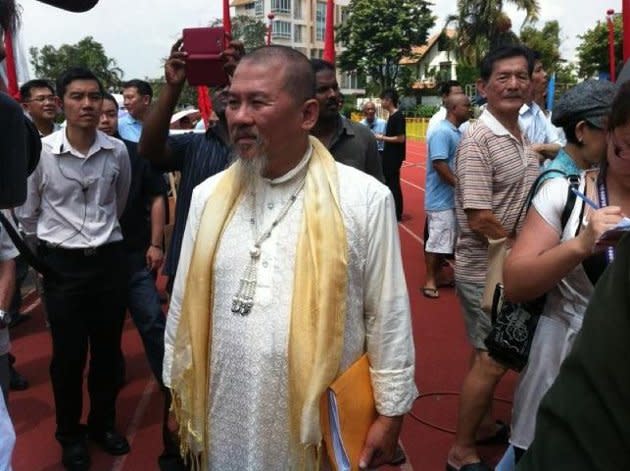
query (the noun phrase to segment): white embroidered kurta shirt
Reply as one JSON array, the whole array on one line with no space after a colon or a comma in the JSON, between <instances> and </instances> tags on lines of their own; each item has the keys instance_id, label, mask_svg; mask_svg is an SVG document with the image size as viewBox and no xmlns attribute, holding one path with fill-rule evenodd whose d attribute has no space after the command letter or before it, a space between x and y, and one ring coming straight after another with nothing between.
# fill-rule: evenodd
<instances>
[{"instance_id":1,"label":"white embroidered kurta shirt","mask_svg":"<svg viewBox=\"0 0 630 471\"><path fill-rule=\"evenodd\" d=\"M289 469L288 368L288 337L291 306L297 242L302 219L304 191L300 191L296 201L262 246L258 265L255 304L249 316L231 313L232 300L249 259L249 249L258 235L254 230L263 231L274 221L303 178L310 155L309 151L300 164L284 176L273 180L258 178L255 192L255 217L253 191L242 198L220 241L215 260L215 294L214 298L209 411L209 470L272 470ZM348 166L337 164L340 186L340 200L348 241L348 285L346 325L341 370L345 370L367 350L370 359L372 380L377 408L380 414L391 416L401 415L409 411L417 394L414 378L414 355L409 304L402 264L393 200L388 189L374 178ZM174 345L190 260L204 205L222 174L217 174L194 189L165 332L164 382L169 387Z\"/></svg>"}]
</instances>

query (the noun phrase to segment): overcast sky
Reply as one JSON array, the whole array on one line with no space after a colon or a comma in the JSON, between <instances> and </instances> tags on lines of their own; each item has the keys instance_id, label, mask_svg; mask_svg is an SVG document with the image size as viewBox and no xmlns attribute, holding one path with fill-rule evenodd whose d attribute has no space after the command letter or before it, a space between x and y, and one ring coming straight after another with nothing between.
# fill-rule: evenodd
<instances>
[{"instance_id":1,"label":"overcast sky","mask_svg":"<svg viewBox=\"0 0 630 471\"><path fill-rule=\"evenodd\" d=\"M23 6L23 36L26 47L51 44L57 47L65 43L75 43L86 36L91 35L104 46L106 53L115 60L123 71L125 79L149 77L153 78L162 75L161 59L167 56L171 45L184 27L205 26L213 19L221 16L221 0L102 0L90 12L79 14L69 13L32 0L17 0ZM562 57L573 60L578 40L577 36L593 26L598 19L604 19L606 9L612 8L620 12L622 0L539 0L541 5L541 19L539 25L548 20L559 20L561 27ZM456 0L434 0L434 13L437 17L436 28L441 28L447 15L456 13ZM508 7L507 12L511 15L514 29L520 28L524 15Z\"/></svg>"}]
</instances>

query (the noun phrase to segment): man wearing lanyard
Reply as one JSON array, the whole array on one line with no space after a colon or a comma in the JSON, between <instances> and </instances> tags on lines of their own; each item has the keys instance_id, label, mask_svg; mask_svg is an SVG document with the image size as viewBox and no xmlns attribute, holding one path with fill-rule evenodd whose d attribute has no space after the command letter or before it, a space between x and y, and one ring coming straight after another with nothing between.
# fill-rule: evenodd
<instances>
[{"instance_id":1,"label":"man wearing lanyard","mask_svg":"<svg viewBox=\"0 0 630 471\"><path fill-rule=\"evenodd\" d=\"M67 469L79 470L88 469L90 461L86 444L86 434L112 456L129 452L128 441L115 431L115 404L118 391L118 370L112 366L119 357L127 287L125 256L119 219L125 207L130 183L130 166L127 151L123 143L97 130L103 99L103 87L91 70L72 67L57 80L57 93L61 100L67 121L67 127L43 139L40 163L28 181L27 201L17 212L27 234L37 234L39 254L58 276L44 275L44 298L49 318L53 349L50 370L56 409L56 437L63 449L62 460ZM89 346L90 350L88 385L90 407L87 428L81 424L83 372Z\"/></svg>"}]
</instances>

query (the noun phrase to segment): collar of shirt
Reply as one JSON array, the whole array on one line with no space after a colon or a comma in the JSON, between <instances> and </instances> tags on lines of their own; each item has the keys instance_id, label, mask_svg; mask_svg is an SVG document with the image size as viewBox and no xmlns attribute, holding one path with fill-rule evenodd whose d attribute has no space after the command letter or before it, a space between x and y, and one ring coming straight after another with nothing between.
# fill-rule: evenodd
<instances>
[{"instance_id":1,"label":"collar of shirt","mask_svg":"<svg viewBox=\"0 0 630 471\"><path fill-rule=\"evenodd\" d=\"M121 118L120 117L120 121L124 123L124 124L128 124L132 125L141 124L139 121L134 118L133 117L130 113L128 113Z\"/></svg>"},{"instance_id":2,"label":"collar of shirt","mask_svg":"<svg viewBox=\"0 0 630 471\"><path fill-rule=\"evenodd\" d=\"M534 117L539 114L544 114L542 110L538 104L534 102L530 103L532 104L523 104L523 105L519 111L519 116L522 117L530 116Z\"/></svg>"},{"instance_id":3,"label":"collar of shirt","mask_svg":"<svg viewBox=\"0 0 630 471\"><path fill-rule=\"evenodd\" d=\"M264 181L268 183L273 186L280 184L285 183L294 179L297 175L302 173L309 161L312 155L313 149L312 145L309 143L306 151L304 155L298 164L288 172L281 176L273 179L264 178Z\"/></svg>"},{"instance_id":4,"label":"collar of shirt","mask_svg":"<svg viewBox=\"0 0 630 471\"><path fill-rule=\"evenodd\" d=\"M518 139L503 126L492 114L488 109L485 109L479 118L479 121L486 125L496 136L509 136L518 142L521 143Z\"/></svg>"},{"instance_id":5,"label":"collar of shirt","mask_svg":"<svg viewBox=\"0 0 630 471\"><path fill-rule=\"evenodd\" d=\"M461 130L450 121L447 119L445 119L441 121L446 124L442 124L450 127L448 128L459 134L461 134Z\"/></svg>"},{"instance_id":6,"label":"collar of shirt","mask_svg":"<svg viewBox=\"0 0 630 471\"><path fill-rule=\"evenodd\" d=\"M332 138L328 149L332 149L337 142L344 133L349 136L353 136L355 135L354 131L346 118L339 116L338 118L336 131Z\"/></svg>"},{"instance_id":7,"label":"collar of shirt","mask_svg":"<svg viewBox=\"0 0 630 471\"><path fill-rule=\"evenodd\" d=\"M69 153L74 156L80 158L85 159L90 157L102 149L106 149L110 150L115 148L114 144L110 141L108 136L102 132L97 130L94 141L90 147L87 154L85 155L76 150L68 140L66 133L66 129L62 129L45 138L51 146L50 150L51 154L59 156L65 153Z\"/></svg>"}]
</instances>

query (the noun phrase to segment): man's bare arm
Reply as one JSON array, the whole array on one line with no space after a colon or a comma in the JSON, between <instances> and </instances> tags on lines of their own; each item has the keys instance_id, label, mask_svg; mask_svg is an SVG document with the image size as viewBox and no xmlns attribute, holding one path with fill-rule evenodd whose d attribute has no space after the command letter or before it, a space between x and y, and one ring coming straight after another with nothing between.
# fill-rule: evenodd
<instances>
[{"instance_id":1,"label":"man's bare arm","mask_svg":"<svg viewBox=\"0 0 630 471\"><path fill-rule=\"evenodd\" d=\"M8 259L10 260L0 261L0 309L7 311L9 308L15 288L15 264L14 259Z\"/></svg>"},{"instance_id":2,"label":"man's bare arm","mask_svg":"<svg viewBox=\"0 0 630 471\"><path fill-rule=\"evenodd\" d=\"M162 241L164 232L166 209L164 197L161 194L153 198L151 205L150 217L151 225L151 238L150 245L146 253L146 258L147 266L150 271L155 271L159 269L163 262L164 255L162 245L163 245Z\"/></svg>"},{"instance_id":3,"label":"man's bare arm","mask_svg":"<svg viewBox=\"0 0 630 471\"><path fill-rule=\"evenodd\" d=\"M466 216L471 230L485 238L492 239L498 239L511 236L496 218L491 210L483 209L465 209Z\"/></svg>"},{"instance_id":4,"label":"man's bare arm","mask_svg":"<svg viewBox=\"0 0 630 471\"><path fill-rule=\"evenodd\" d=\"M180 39L173 45L170 55L165 64L165 75L166 83L157 101L147 115L143 124L143 131L138 146L138 154L148 160L157 167L163 169L170 169L174 167L174 156L167 143L170 125L170 120L178 101L186 79L185 68L187 53L181 50L182 40Z\"/></svg>"},{"instance_id":5,"label":"man's bare arm","mask_svg":"<svg viewBox=\"0 0 630 471\"><path fill-rule=\"evenodd\" d=\"M453 187L455 186L456 182L456 178L454 174L448 164L445 160L436 160L432 162L433 169L434 168L443 182Z\"/></svg>"}]
</instances>

